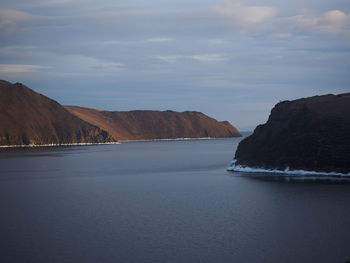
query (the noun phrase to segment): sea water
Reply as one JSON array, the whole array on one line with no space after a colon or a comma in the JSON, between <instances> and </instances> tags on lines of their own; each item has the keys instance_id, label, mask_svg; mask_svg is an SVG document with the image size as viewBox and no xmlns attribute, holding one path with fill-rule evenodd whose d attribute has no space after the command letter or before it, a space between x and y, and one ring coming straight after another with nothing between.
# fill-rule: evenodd
<instances>
[{"instance_id":1,"label":"sea water","mask_svg":"<svg viewBox=\"0 0 350 263\"><path fill-rule=\"evenodd\" d=\"M330 182L305 182L289 183L284 180L271 181L252 174L226 172L241 138L212 140L121 143L117 145L107 145L1 150L0 155L0 262L17 262L54 263L75 262L93 263L102 262L298 262L345 262L350 260L350 184L334 184Z\"/></svg>"}]
</instances>

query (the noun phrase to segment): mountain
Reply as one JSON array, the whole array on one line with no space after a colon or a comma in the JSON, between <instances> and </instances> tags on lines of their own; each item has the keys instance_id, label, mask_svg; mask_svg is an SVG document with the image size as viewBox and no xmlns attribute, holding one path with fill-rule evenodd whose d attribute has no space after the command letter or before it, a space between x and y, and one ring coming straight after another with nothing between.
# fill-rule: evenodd
<instances>
[{"instance_id":1,"label":"mountain","mask_svg":"<svg viewBox=\"0 0 350 263\"><path fill-rule=\"evenodd\" d=\"M119 140L138 140L161 139L190 138L212 137L217 138L242 136L229 122L219 122L199 112L195 112L149 111L111 112L72 106L63 106L55 101L32 90L20 83L13 84L6 81L0 80L0 145L33 145L85 143L101 143Z\"/></svg>"},{"instance_id":2,"label":"mountain","mask_svg":"<svg viewBox=\"0 0 350 263\"><path fill-rule=\"evenodd\" d=\"M0 81L0 145L23 145L34 144L38 145L47 144L95 143L106 142L113 141L107 132L76 117L55 101L37 93L20 83L13 84L6 81Z\"/></svg>"},{"instance_id":3,"label":"mountain","mask_svg":"<svg viewBox=\"0 0 350 263\"><path fill-rule=\"evenodd\" d=\"M257 126L252 135L241 141L235 154L236 165L246 166L255 168L276 169L284 170L288 167L292 170L305 170L323 172L331 172L350 173L350 93L345 94L317 96L290 101L279 102L272 110L267 123Z\"/></svg>"},{"instance_id":4,"label":"mountain","mask_svg":"<svg viewBox=\"0 0 350 263\"><path fill-rule=\"evenodd\" d=\"M64 106L68 111L80 118L107 131L116 139L120 141L139 140L164 139L187 138L197 138L210 137L214 138L229 137L237 137L241 135L237 129L228 122L219 122L199 112L189 111L182 112L166 111L150 111L146 110L128 111L106 111L80 107L74 106Z\"/></svg>"}]
</instances>

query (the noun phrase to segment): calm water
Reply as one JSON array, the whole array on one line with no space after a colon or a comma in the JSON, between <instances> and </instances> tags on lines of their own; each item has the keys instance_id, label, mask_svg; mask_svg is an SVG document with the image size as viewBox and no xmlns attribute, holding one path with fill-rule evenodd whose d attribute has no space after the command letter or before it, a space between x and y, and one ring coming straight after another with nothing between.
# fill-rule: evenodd
<instances>
[{"instance_id":1,"label":"calm water","mask_svg":"<svg viewBox=\"0 0 350 263\"><path fill-rule=\"evenodd\" d=\"M206 141L179 141L126 143L117 145L20 150L0 153L0 206L1 210L0 225L0 262L8 263L17 262L51 263L80 262L86 263L119 262L313 262L345 262L350 259L350 185L343 184L291 183L260 180L225 172L240 139L222 139Z\"/></svg>"}]
</instances>

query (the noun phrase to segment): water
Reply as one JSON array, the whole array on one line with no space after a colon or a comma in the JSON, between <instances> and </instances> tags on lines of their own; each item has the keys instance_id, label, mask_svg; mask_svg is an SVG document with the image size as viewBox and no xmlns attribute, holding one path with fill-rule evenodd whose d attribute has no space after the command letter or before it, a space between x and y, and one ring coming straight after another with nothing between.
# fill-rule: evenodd
<instances>
[{"instance_id":1,"label":"water","mask_svg":"<svg viewBox=\"0 0 350 263\"><path fill-rule=\"evenodd\" d=\"M200 141L174 141L125 143L118 145L33 149L19 149L0 153L0 206L1 210L0 225L0 262L8 263L17 262L53 263L78 262L90 263L111 262L315 262L345 262L350 259L350 184L292 183L262 180L226 171L240 138L227 139Z\"/></svg>"}]
</instances>

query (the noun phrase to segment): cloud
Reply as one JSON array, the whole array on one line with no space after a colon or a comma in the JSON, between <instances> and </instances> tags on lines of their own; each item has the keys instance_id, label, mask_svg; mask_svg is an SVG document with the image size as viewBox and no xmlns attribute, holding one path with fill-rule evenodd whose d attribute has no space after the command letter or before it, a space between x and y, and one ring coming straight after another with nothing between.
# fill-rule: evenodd
<instances>
[{"instance_id":1,"label":"cloud","mask_svg":"<svg viewBox=\"0 0 350 263\"><path fill-rule=\"evenodd\" d=\"M200 55L191 55L185 56L187 55L169 56L158 56L154 57L156 58L169 63L174 63L178 61L178 60L187 59L188 59L204 63L213 62L217 62L226 61L230 58L226 55L222 54L202 54Z\"/></svg>"},{"instance_id":2,"label":"cloud","mask_svg":"<svg viewBox=\"0 0 350 263\"><path fill-rule=\"evenodd\" d=\"M15 10L2 8L0 10L0 28L4 27L6 25L14 24L18 22L21 22L33 19L34 16L31 15L27 13Z\"/></svg>"},{"instance_id":3,"label":"cloud","mask_svg":"<svg viewBox=\"0 0 350 263\"><path fill-rule=\"evenodd\" d=\"M95 43L98 45L134 45L148 43L155 43L160 42L158 43L164 42L168 42L173 40L172 38L160 37L157 37L153 38L137 40L131 40L125 41L127 40L120 41L122 40L116 40L102 41Z\"/></svg>"},{"instance_id":4,"label":"cloud","mask_svg":"<svg viewBox=\"0 0 350 263\"><path fill-rule=\"evenodd\" d=\"M236 0L227 0L223 2L212 10L217 13L221 15L229 18L239 23L256 24L265 22L275 16L277 12L276 8L268 6L249 6L245 5L242 1Z\"/></svg>"},{"instance_id":5,"label":"cloud","mask_svg":"<svg viewBox=\"0 0 350 263\"><path fill-rule=\"evenodd\" d=\"M301 10L297 15L291 18L292 21L299 30L306 31L319 31L338 32L349 29L350 23L350 14L347 14L339 10L333 10L323 13L317 13L307 10Z\"/></svg>"},{"instance_id":6,"label":"cloud","mask_svg":"<svg viewBox=\"0 0 350 263\"><path fill-rule=\"evenodd\" d=\"M24 12L11 9L1 8L0 9L0 29L6 26L10 25L14 25L17 23L29 21L38 20L46 18L46 17L41 16L37 16Z\"/></svg>"},{"instance_id":7,"label":"cloud","mask_svg":"<svg viewBox=\"0 0 350 263\"><path fill-rule=\"evenodd\" d=\"M152 39L148 39L147 42L167 42L172 40L172 38L150 38Z\"/></svg>"},{"instance_id":8,"label":"cloud","mask_svg":"<svg viewBox=\"0 0 350 263\"><path fill-rule=\"evenodd\" d=\"M34 72L38 72L43 69L47 69L51 67L46 66L36 65L16 64L0 64L0 73L21 73Z\"/></svg>"},{"instance_id":9,"label":"cloud","mask_svg":"<svg viewBox=\"0 0 350 263\"><path fill-rule=\"evenodd\" d=\"M188 57L190 58L197 61L202 62L219 62L228 60L228 57L226 55L220 54L205 54L203 55L195 55Z\"/></svg>"},{"instance_id":10,"label":"cloud","mask_svg":"<svg viewBox=\"0 0 350 263\"><path fill-rule=\"evenodd\" d=\"M9 58L13 60L15 58L20 58L22 59L29 56L27 55L33 53L33 51L39 50L39 48L38 46L20 45L12 45L10 46L0 46L0 56L4 58Z\"/></svg>"},{"instance_id":11,"label":"cloud","mask_svg":"<svg viewBox=\"0 0 350 263\"><path fill-rule=\"evenodd\" d=\"M152 17L156 17L162 15L170 13L164 10L113 10L109 11L96 12L80 17L83 19L90 20L88 21L100 23L106 25L118 25L125 26L124 22L125 23L130 22L130 23L134 23L136 18L137 19L148 19Z\"/></svg>"},{"instance_id":12,"label":"cloud","mask_svg":"<svg viewBox=\"0 0 350 263\"><path fill-rule=\"evenodd\" d=\"M40 5L60 5L65 4L74 3L74 0L47 0L43 1L37 1L40 2Z\"/></svg>"},{"instance_id":13,"label":"cloud","mask_svg":"<svg viewBox=\"0 0 350 263\"><path fill-rule=\"evenodd\" d=\"M163 61L171 63L175 63L178 59L185 57L183 56L156 56L155 58Z\"/></svg>"},{"instance_id":14,"label":"cloud","mask_svg":"<svg viewBox=\"0 0 350 263\"><path fill-rule=\"evenodd\" d=\"M56 64L55 68L62 73L68 72L76 74L85 75L89 75L93 74L94 76L99 75L113 75L118 72L124 69L124 64L110 60L101 59L89 56L83 55L66 55L56 59Z\"/></svg>"}]
</instances>

